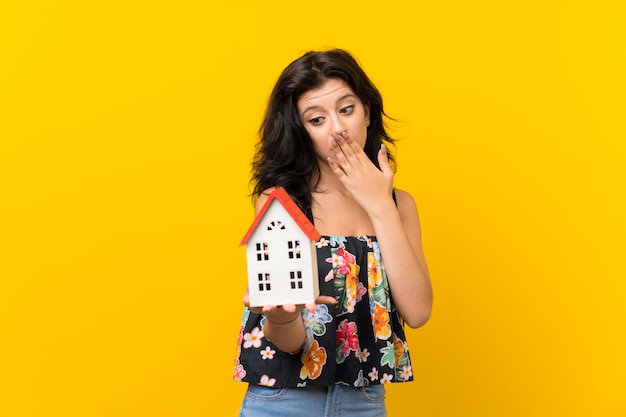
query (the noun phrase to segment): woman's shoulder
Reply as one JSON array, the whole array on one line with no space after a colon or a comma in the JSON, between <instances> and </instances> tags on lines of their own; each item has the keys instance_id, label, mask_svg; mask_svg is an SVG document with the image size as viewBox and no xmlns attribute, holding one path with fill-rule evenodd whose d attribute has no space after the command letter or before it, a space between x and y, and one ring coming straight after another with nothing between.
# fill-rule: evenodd
<instances>
[{"instance_id":1,"label":"woman's shoulder","mask_svg":"<svg viewBox=\"0 0 626 417\"><path fill-rule=\"evenodd\" d=\"M270 195L277 187L271 187L264 190L258 195L255 198L255 207L257 212L262 208L265 203L266 202Z\"/></svg>"},{"instance_id":2,"label":"woman's shoulder","mask_svg":"<svg viewBox=\"0 0 626 417\"><path fill-rule=\"evenodd\" d=\"M415 205L415 201L413 197L410 192L407 191L402 189L394 188L394 191L396 200L398 207L408 205Z\"/></svg>"},{"instance_id":3,"label":"woman's shoulder","mask_svg":"<svg viewBox=\"0 0 626 417\"><path fill-rule=\"evenodd\" d=\"M394 190L395 194L396 202L399 212L402 218L413 217L418 217L416 203L414 198L410 192L401 189L395 188Z\"/></svg>"},{"instance_id":4,"label":"woman's shoulder","mask_svg":"<svg viewBox=\"0 0 626 417\"><path fill-rule=\"evenodd\" d=\"M275 187L270 187L262 191L258 196L259 199L263 199L266 200L270 195L270 194L278 188L278 187L273 186Z\"/></svg>"}]
</instances>

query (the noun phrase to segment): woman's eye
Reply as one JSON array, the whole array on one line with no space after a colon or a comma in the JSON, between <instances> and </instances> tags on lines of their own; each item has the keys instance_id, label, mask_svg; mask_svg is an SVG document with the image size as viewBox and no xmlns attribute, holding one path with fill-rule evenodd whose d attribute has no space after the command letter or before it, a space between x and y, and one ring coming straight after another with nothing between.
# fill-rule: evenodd
<instances>
[{"instance_id":1,"label":"woman's eye","mask_svg":"<svg viewBox=\"0 0 626 417\"><path fill-rule=\"evenodd\" d=\"M309 123L310 123L314 125L318 125L322 122L323 118L321 117L316 117L311 119L310 118Z\"/></svg>"},{"instance_id":2,"label":"woman's eye","mask_svg":"<svg viewBox=\"0 0 626 417\"><path fill-rule=\"evenodd\" d=\"M340 109L340 113L345 114L351 114L353 111L355 106L353 105L349 105L351 106L347 106Z\"/></svg>"}]
</instances>

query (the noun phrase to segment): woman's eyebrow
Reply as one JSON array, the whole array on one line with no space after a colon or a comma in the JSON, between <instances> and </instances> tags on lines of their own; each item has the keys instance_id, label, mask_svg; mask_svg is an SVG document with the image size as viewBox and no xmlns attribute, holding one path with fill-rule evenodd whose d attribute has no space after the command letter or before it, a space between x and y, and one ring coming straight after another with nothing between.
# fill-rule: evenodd
<instances>
[{"instance_id":1,"label":"woman's eyebrow","mask_svg":"<svg viewBox=\"0 0 626 417\"><path fill-rule=\"evenodd\" d=\"M347 98L356 98L356 96L355 95L351 93L348 93L338 99L336 102L337 103L341 102L342 101Z\"/></svg>"},{"instance_id":2,"label":"woman's eyebrow","mask_svg":"<svg viewBox=\"0 0 626 417\"><path fill-rule=\"evenodd\" d=\"M356 96L355 95L351 93L347 93L336 100L336 103L338 103L342 101L347 98L354 97L352 98L356 98ZM303 110L301 114L303 117L308 111L313 110L318 108L321 106L315 105L311 105Z\"/></svg>"},{"instance_id":3,"label":"woman's eyebrow","mask_svg":"<svg viewBox=\"0 0 626 417\"><path fill-rule=\"evenodd\" d=\"M304 116L308 111L313 110L319 108L319 106L315 105L313 105L306 108L302 111L301 116Z\"/></svg>"}]
</instances>

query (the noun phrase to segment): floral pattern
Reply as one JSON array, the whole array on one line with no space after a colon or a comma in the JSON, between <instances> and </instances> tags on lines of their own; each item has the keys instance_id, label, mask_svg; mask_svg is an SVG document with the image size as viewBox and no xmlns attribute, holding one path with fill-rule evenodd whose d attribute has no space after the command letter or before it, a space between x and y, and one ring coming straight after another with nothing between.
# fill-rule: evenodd
<instances>
[{"instance_id":1,"label":"floral pattern","mask_svg":"<svg viewBox=\"0 0 626 417\"><path fill-rule=\"evenodd\" d=\"M233 380L276 387L303 387L308 385L327 386L339 383L356 386L410 381L414 378L402 320L393 304L386 274L377 241L374 236L324 236L316 243L318 259L320 294L334 296L338 303L333 306L317 305L315 311L302 310L302 316L306 337L300 353L294 355L281 351L266 338L263 331L264 316L244 309L236 350Z\"/></svg>"}]
</instances>

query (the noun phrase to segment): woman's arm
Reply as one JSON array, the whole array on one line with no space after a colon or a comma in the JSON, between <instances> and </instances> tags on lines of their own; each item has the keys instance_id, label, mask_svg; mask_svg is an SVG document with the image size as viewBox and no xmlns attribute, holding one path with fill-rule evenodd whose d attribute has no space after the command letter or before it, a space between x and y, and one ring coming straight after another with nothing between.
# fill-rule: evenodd
<instances>
[{"instance_id":1,"label":"woman's arm","mask_svg":"<svg viewBox=\"0 0 626 417\"><path fill-rule=\"evenodd\" d=\"M386 149L382 145L378 155L379 169L371 162L359 145L345 134L335 135L334 158L328 158L330 167L352 196L368 214L374 228L380 248L394 302L401 316L410 327L420 327L428 321L431 312L433 297L429 274L421 245L421 229L416 206L411 194L396 189L397 207L392 197L393 181L394 174L388 162Z\"/></svg>"},{"instance_id":2,"label":"woman's arm","mask_svg":"<svg viewBox=\"0 0 626 417\"><path fill-rule=\"evenodd\" d=\"M396 189L397 208L389 203L381 204L377 211L372 210L371 217L379 244L394 302L400 314L409 326L415 328L422 326L429 320L432 308L433 297L429 274L421 242L421 229L417 210L413 197L407 192Z\"/></svg>"},{"instance_id":3,"label":"woman's arm","mask_svg":"<svg viewBox=\"0 0 626 417\"><path fill-rule=\"evenodd\" d=\"M264 336L282 351L294 354L298 352L304 343L305 339L305 332L303 322L301 318L301 311L305 308L311 311L315 311L316 303L304 305L286 304L282 306L268 305L261 307L250 308L250 311L265 315L266 321L263 330ZM255 214L257 214L264 205L273 189L268 189L260 195L255 205ZM335 304L336 300L332 297L321 296L315 301L318 303ZM246 306L249 306L249 295L247 290L242 300Z\"/></svg>"},{"instance_id":4,"label":"woman's arm","mask_svg":"<svg viewBox=\"0 0 626 417\"><path fill-rule=\"evenodd\" d=\"M247 289L243 299L244 304L248 306L251 312L265 315L265 323L263 329L264 337L271 341L276 347L285 352L293 354L297 353L305 342L305 332L300 312L303 308L298 308L294 305L277 306L249 307L249 293Z\"/></svg>"}]
</instances>

